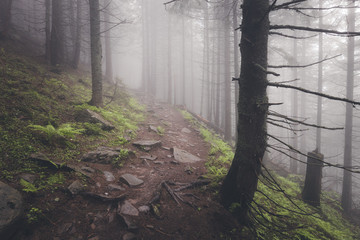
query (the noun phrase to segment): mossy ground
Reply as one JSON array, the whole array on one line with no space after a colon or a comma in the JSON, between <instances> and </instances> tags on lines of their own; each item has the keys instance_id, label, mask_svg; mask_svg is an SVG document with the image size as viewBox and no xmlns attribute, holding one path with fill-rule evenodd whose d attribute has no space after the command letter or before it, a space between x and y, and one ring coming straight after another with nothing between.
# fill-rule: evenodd
<instances>
[{"instance_id":1,"label":"mossy ground","mask_svg":"<svg viewBox=\"0 0 360 240\"><path fill-rule=\"evenodd\" d=\"M37 215L42 215L46 212L51 210L52 206L35 201L35 192L40 196L48 192L58 191L58 186L77 177L74 173L60 172L56 169L51 169L44 167L29 159L30 154L40 152L45 154L50 160L66 163L79 161L83 153L99 146L120 146L127 143L127 139L135 137L138 123L144 120L143 107L124 90L124 86L118 86L115 93L113 85L105 84L104 88L106 96L104 100L105 104L103 108L96 108L87 104L91 97L91 80L88 73L65 68L53 67L39 63L30 58L19 55L0 47L0 86L0 181L4 181L26 192L25 199L28 204L24 207L32 223ZM115 129L111 131L105 131L97 124L76 121L76 116L79 111L86 108L95 111L114 124ZM20 175L25 173L36 174L37 178L33 184L20 179ZM113 166L121 166L120 161L116 161Z\"/></svg>"},{"instance_id":2,"label":"mossy ground","mask_svg":"<svg viewBox=\"0 0 360 240\"><path fill-rule=\"evenodd\" d=\"M291 175L286 178L280 176L274 172L263 169L263 176L260 177L258 184L258 190L255 195L254 200L251 206L251 212L250 216L253 225L249 228L244 229L245 236L256 235L258 239L268 239L277 240L287 239L310 240L326 239L337 240L352 240L359 239L360 233L360 228L349 222L342 212L337 194L323 191L321 203L321 207L315 208L305 203L301 200L301 190L300 183L303 176ZM225 176L234 156L232 148L219 136L198 121L188 112L182 111L184 118L197 128L206 142L208 142L211 146L208 156L208 160L206 164L208 171L207 177L213 180L213 188L217 194L222 180Z\"/></svg>"}]
</instances>

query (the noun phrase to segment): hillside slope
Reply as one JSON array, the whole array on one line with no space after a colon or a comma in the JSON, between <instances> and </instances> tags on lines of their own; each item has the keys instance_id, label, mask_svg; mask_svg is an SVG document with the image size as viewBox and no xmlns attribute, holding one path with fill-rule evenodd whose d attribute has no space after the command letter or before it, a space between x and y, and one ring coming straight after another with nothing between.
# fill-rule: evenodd
<instances>
[{"instance_id":1,"label":"hillside slope","mask_svg":"<svg viewBox=\"0 0 360 240\"><path fill-rule=\"evenodd\" d=\"M273 172L265 174L260 180L251 217L253 224L243 231L231 214L217 202L219 185L233 157L232 149L215 134L185 111L181 111L164 103L139 95L136 101L122 87L106 86L105 106L101 109L90 106L85 102L90 100L90 78L86 73L64 68L53 68L18 54L0 45L0 151L0 180L19 190L24 198L24 218L22 227L13 239L204 239L256 239L287 239L359 239L359 229L344 218L335 196L328 193L323 194L322 209L313 209L300 201L299 176L284 178ZM113 125L114 129L104 128L102 124L89 122L81 118L87 110L96 112ZM148 141L141 146L136 143L144 140Z\"/></svg>"}]
</instances>

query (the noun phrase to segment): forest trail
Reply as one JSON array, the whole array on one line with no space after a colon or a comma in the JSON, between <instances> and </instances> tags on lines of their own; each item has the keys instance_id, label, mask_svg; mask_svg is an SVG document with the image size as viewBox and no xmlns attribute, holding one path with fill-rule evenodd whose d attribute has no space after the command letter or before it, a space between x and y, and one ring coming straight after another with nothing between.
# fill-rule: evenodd
<instances>
[{"instance_id":1,"label":"forest trail","mask_svg":"<svg viewBox=\"0 0 360 240\"><path fill-rule=\"evenodd\" d=\"M217 196L210 188L209 181L201 177L206 173L205 163L208 157L210 145L203 140L198 130L193 128L189 122L183 118L181 112L168 104L156 102L152 99L141 99L147 106L146 112L147 118L139 127L135 138L125 146L131 151L135 153L121 168L113 168L111 164L103 164L87 162L78 162L84 170L95 169L89 180L91 184L86 187L86 191L92 194L70 194L57 203L58 207L51 217L52 226L43 226L36 230L32 239L89 239L93 240L130 239L229 239L239 239L239 233L235 230L240 228L229 212L224 209L216 200ZM143 140L156 142L155 147L138 147L133 144Z\"/></svg>"}]
</instances>

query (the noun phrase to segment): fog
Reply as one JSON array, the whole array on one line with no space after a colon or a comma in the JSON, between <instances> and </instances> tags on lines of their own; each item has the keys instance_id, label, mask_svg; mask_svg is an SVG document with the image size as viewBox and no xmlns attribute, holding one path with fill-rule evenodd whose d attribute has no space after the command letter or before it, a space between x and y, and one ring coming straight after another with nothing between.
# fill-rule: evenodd
<instances>
[{"instance_id":1,"label":"fog","mask_svg":"<svg viewBox=\"0 0 360 240\"><path fill-rule=\"evenodd\" d=\"M101 4L102 67L105 81L110 83L121 82L128 88L141 90L146 94L173 105L181 106L205 119L221 135L234 144L236 137L236 95L241 61L239 48L241 15L240 7L241 1L224 0L220 1L184 0L167 3L163 0L103 0ZM327 34L314 31L306 31L286 29L272 29L270 33L268 55L269 69L268 81L286 84L318 92L318 79L322 78L322 93L340 98L346 98L348 51L348 38L334 33ZM317 142L317 127L300 124L286 118L269 115L268 130L270 134L305 154L317 148L325 157L325 166L323 170L323 189L342 192L343 169L335 167L344 165L345 129L335 130L321 129L320 146ZM345 128L346 103L325 98L321 102L321 122L318 121L318 96L291 89L268 87L270 113L276 113L312 125L319 125L329 128ZM12 40L19 42L30 50L26 54L40 58L46 55L46 0L19 0L13 2L11 13L11 27L9 31ZM349 14L343 0L323 1L325 10L321 11L316 10L319 1L311 0L298 5L304 9L298 11L284 10L270 12L271 25L281 25L288 24L313 28L332 29L339 32L348 32ZM59 65L66 65L73 57L76 34L76 22L80 22L80 32L81 46L79 68L86 71L90 70L90 52L89 7L86 0L62 1L61 33L64 45L63 60ZM269 138L268 159L287 171L296 174L305 174L306 167L302 162L291 160L288 155L297 160L305 162L307 157L293 151L273 138ZM352 121L352 170L357 171L360 164L360 114L359 107L354 105ZM355 53L353 99L359 101L360 97L359 80L359 38L355 38ZM359 208L360 174L353 173L353 201ZM106 51L105 33L110 32L110 51ZM359 8L355 10L355 31L360 31L356 24L359 17ZM106 67L112 65L113 78L106 74ZM81 5L81 15L77 18L77 9ZM321 37L323 48L319 47ZM278 1L278 5L287 1ZM107 55L111 56L111 61L107 59ZM230 135L226 133L227 129L231 131ZM105 15L110 16L106 22ZM339 5L343 7L331 8Z\"/></svg>"}]
</instances>

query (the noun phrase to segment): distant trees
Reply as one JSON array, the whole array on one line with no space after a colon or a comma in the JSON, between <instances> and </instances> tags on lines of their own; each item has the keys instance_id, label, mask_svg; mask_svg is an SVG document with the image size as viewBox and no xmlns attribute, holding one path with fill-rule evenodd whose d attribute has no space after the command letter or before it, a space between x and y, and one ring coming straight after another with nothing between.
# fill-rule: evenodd
<instances>
[{"instance_id":1,"label":"distant trees","mask_svg":"<svg viewBox=\"0 0 360 240\"><path fill-rule=\"evenodd\" d=\"M60 64L64 62L64 50L65 36L63 24L63 1L61 1L53 0L51 6L52 10L51 19L52 26L51 24L50 48L50 59L51 65L56 66L54 65Z\"/></svg>"}]
</instances>

